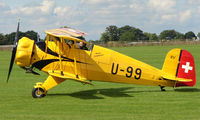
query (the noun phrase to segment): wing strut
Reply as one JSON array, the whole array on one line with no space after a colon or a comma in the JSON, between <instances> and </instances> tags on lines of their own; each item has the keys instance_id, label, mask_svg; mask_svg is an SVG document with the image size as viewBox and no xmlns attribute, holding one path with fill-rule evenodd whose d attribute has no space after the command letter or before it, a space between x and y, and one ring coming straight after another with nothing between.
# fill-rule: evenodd
<instances>
[{"instance_id":1,"label":"wing strut","mask_svg":"<svg viewBox=\"0 0 200 120\"><path fill-rule=\"evenodd\" d=\"M75 70L76 78L79 78L77 71L77 66L76 55L75 57L76 53L76 50L75 53L73 56L74 56L74 60ZM75 50L76 48L76 39L74 42L73 48L74 47Z\"/></svg>"},{"instance_id":2,"label":"wing strut","mask_svg":"<svg viewBox=\"0 0 200 120\"><path fill-rule=\"evenodd\" d=\"M57 41L59 45L59 60L61 73L62 77L64 75L63 70L62 62L61 57L61 47L63 43L63 38L61 38L61 42Z\"/></svg>"}]
</instances>

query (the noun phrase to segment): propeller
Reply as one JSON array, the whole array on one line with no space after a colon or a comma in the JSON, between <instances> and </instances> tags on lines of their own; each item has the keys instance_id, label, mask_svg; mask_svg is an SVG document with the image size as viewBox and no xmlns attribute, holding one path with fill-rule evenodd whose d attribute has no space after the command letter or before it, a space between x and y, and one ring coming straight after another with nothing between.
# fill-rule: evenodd
<instances>
[{"instance_id":1,"label":"propeller","mask_svg":"<svg viewBox=\"0 0 200 120\"><path fill-rule=\"evenodd\" d=\"M11 73L14 62L17 49L18 42L19 38L19 29L20 21L19 19L17 29L14 41L14 45L12 51L12 56L11 57L9 69L7 79L7 83L8 81L10 76L10 72Z\"/></svg>"}]
</instances>

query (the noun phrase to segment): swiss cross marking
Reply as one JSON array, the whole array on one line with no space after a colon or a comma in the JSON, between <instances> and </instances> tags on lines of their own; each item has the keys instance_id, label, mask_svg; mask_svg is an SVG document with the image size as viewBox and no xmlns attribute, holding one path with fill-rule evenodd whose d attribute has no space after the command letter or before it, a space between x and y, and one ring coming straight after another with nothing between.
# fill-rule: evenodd
<instances>
[{"instance_id":1,"label":"swiss cross marking","mask_svg":"<svg viewBox=\"0 0 200 120\"><path fill-rule=\"evenodd\" d=\"M186 65L182 65L182 69L186 69L185 70L184 72L186 73L190 72L188 71L194 69L192 68L194 67L190 66L190 62L186 62Z\"/></svg>"}]
</instances>

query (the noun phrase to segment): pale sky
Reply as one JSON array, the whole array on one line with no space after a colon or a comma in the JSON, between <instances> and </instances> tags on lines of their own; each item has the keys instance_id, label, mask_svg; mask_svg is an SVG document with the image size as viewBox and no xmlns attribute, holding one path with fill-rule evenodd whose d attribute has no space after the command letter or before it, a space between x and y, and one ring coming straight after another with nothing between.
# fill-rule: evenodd
<instances>
[{"instance_id":1,"label":"pale sky","mask_svg":"<svg viewBox=\"0 0 200 120\"><path fill-rule=\"evenodd\" d=\"M140 29L145 32L156 33L158 34L164 30L169 29L174 29L182 33L192 31L196 33L200 32L200 0L0 0L0 33L4 34L16 31L18 17L21 21L20 30L24 32L28 30L33 30L39 33L39 35L44 37L44 30L58 28L62 26L68 26L76 29L81 30L89 34L86 38L88 40L92 39L93 40L99 39L101 35L105 30L106 27L110 25L115 25L121 27L125 25L129 25Z\"/></svg>"}]
</instances>

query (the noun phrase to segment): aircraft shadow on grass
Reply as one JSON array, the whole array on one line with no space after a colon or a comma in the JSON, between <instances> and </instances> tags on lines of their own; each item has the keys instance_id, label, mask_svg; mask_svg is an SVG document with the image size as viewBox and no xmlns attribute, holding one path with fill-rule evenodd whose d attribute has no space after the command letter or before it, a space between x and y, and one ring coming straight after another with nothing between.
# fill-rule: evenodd
<instances>
[{"instance_id":1,"label":"aircraft shadow on grass","mask_svg":"<svg viewBox=\"0 0 200 120\"><path fill-rule=\"evenodd\" d=\"M96 89L90 90L80 91L72 93L61 94L57 93L59 94L48 94L48 96L69 96L82 99L103 99L106 97L104 96L111 97L134 97L130 95L127 93L131 93L136 91L127 91L129 90L133 88L134 87L123 87L121 88L116 88L100 89Z\"/></svg>"},{"instance_id":2,"label":"aircraft shadow on grass","mask_svg":"<svg viewBox=\"0 0 200 120\"><path fill-rule=\"evenodd\" d=\"M159 90L154 90L138 91L131 91L129 90L135 88L133 87L122 87L120 88L115 88L101 89L97 89L81 91L70 93L62 93L48 94L48 96L69 96L82 99L103 99L106 97L104 96L111 97L135 97L131 95L128 93L133 93L150 92L162 92ZM200 92L200 89L196 88L180 88L182 89L166 90L169 91L186 92Z\"/></svg>"},{"instance_id":3,"label":"aircraft shadow on grass","mask_svg":"<svg viewBox=\"0 0 200 120\"><path fill-rule=\"evenodd\" d=\"M200 92L200 89L196 88L181 88L179 89L175 89L175 91L180 92Z\"/></svg>"}]
</instances>

